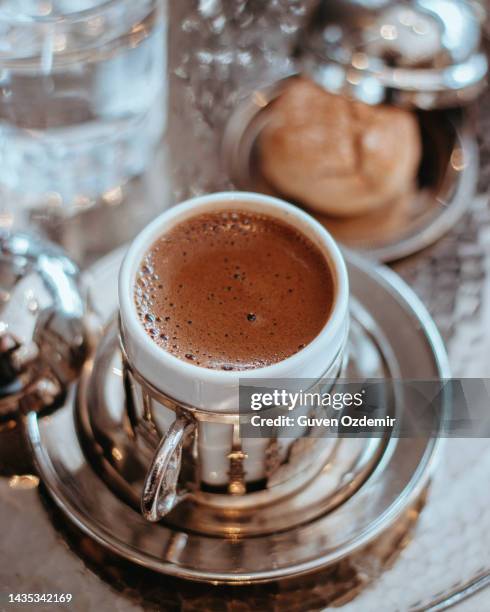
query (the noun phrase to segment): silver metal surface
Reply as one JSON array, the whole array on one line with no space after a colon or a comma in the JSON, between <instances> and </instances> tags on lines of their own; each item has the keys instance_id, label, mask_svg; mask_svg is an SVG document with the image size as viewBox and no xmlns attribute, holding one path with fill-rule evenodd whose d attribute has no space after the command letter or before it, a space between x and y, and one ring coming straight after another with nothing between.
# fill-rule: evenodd
<instances>
[{"instance_id":1,"label":"silver metal surface","mask_svg":"<svg viewBox=\"0 0 490 612\"><path fill-rule=\"evenodd\" d=\"M423 145L423 152L416 189L375 212L347 219L343 219L312 213L342 244L362 252L374 259L384 262L394 261L420 251L438 240L457 223L468 208L475 193L478 177L479 160L472 113L468 111L435 111L418 113ZM266 87L254 91L237 106L226 128L222 146L222 156L231 180L239 188L281 196L261 175L259 138L261 131L270 119L274 109L274 102L294 75Z\"/></svg>"},{"instance_id":2,"label":"silver metal surface","mask_svg":"<svg viewBox=\"0 0 490 612\"><path fill-rule=\"evenodd\" d=\"M334 491L337 504L342 489L353 491L353 482L362 482L362 472L370 469L371 457L378 445L376 441L349 444L349 460L343 472L338 460L341 455L332 440L317 435L315 427L293 440L270 438L263 449L262 461L252 465L255 477L247 477L247 451L240 437L240 416L235 413L213 410L212 406L201 409L178 402L154 387L129 364L115 321L108 326L92 366L87 368L79 386L77 411L84 442L110 486L117 489L121 480L125 483L121 492L136 507L140 496L143 515L149 520L159 520L187 498L204 505L195 513L193 506L183 509L189 528L225 535L230 525L228 517L230 510L248 512L246 525L241 515L242 532L257 533L290 526L291 517L286 518L277 510L274 518L256 520L252 515L257 507L275 503L301 490L305 484L322 472L324 466L335 454L338 479L341 484L346 473L352 474L348 487L340 486ZM344 345L331 363L326 363L321 392L328 392L343 371L356 378L366 375L386 376L386 372L381 363L366 373L354 370L354 364L347 362ZM202 455L207 453L206 444L201 449L200 438L209 440L214 435L220 449L221 466L214 469L225 471L219 483L205 481ZM319 501L331 496L335 486L325 483Z\"/></svg>"},{"instance_id":3,"label":"silver metal surface","mask_svg":"<svg viewBox=\"0 0 490 612\"><path fill-rule=\"evenodd\" d=\"M421 493L432 470L438 442L436 438L390 439L386 450L365 482L343 503L316 518L281 531L252 537L242 536L240 530L230 529L227 538L211 538L167 523L150 524L104 484L87 460L77 436L73 395L65 406L47 419L31 414L28 419L28 432L38 468L51 494L59 506L80 529L115 553L160 572L201 581L236 583L262 582L302 574L338 561L375 538L396 521ZM352 288L357 304L353 312L361 337L370 339L363 350L352 354L352 358L362 370L384 361L394 375L416 378L449 376L446 354L441 340L427 312L411 291L391 272L362 263L349 255L349 270ZM314 484L309 492L314 495L298 500L297 495L291 498L289 509L298 518L317 498ZM401 405L399 419L408 416ZM187 518L183 512L179 519L187 524Z\"/></svg>"},{"instance_id":4,"label":"silver metal surface","mask_svg":"<svg viewBox=\"0 0 490 612\"><path fill-rule=\"evenodd\" d=\"M291 528L321 515L349 498L365 481L372 472L387 446L388 439L339 439L316 437L314 428L308 437L299 438L291 444L289 454L278 456L267 476L249 490L233 477L233 464L240 445L231 448L229 480L226 486L217 488L207 485L200 480L199 457L192 444L187 447L186 478L182 484L187 493L179 498L180 506L165 518L168 523L183 529L225 537L231 532L243 535L258 535ZM158 413L171 404L170 398L162 398L153 411L147 410L145 419L137 419L128 402L129 393L120 376L123 370L116 325L112 323L108 328L92 367L88 364L78 389L76 410L82 442L97 471L113 491L138 511L141 497L145 497L145 485L161 438L165 436L165 429L158 426ZM364 324L352 320L348 351L350 355L343 368L343 374L353 379L369 377L399 377L395 364L387 367L384 353L388 345L379 331L372 338L363 331L370 318L358 303L352 309ZM205 422L223 425L229 423L232 434L239 429L239 418L234 414L207 412L187 409L187 418L197 424ZM386 415L395 416L395 408L388 397ZM368 355L364 364L356 355ZM176 411L183 414L181 406L173 405ZM237 495L236 484L243 486ZM295 495L295 503L291 504L291 495ZM156 502L148 499L150 507Z\"/></svg>"},{"instance_id":5,"label":"silver metal surface","mask_svg":"<svg viewBox=\"0 0 490 612\"><path fill-rule=\"evenodd\" d=\"M370 104L376 104L387 100L398 105L426 109L459 106L475 98L484 87L488 66L487 58L482 44L481 27L482 11L476 11L474 4L460 0L416 0L409 2L382 0L367 3L363 0L322 0L300 36L297 51L298 70L331 92L343 94Z\"/></svg>"},{"instance_id":6,"label":"silver metal surface","mask_svg":"<svg viewBox=\"0 0 490 612\"><path fill-rule=\"evenodd\" d=\"M86 299L81 287L79 270L61 249L48 242L24 233L17 232L0 234L0 387L1 391L0 408L0 417L9 417L16 413L47 408L62 398L68 385L77 378L88 355L91 342L87 319Z\"/></svg>"},{"instance_id":7,"label":"silver metal surface","mask_svg":"<svg viewBox=\"0 0 490 612\"><path fill-rule=\"evenodd\" d=\"M434 600L429 607L424 608L423 612L441 612L449 609L479 593L484 589L490 587L490 571L457 589Z\"/></svg>"},{"instance_id":8,"label":"silver metal surface","mask_svg":"<svg viewBox=\"0 0 490 612\"><path fill-rule=\"evenodd\" d=\"M166 434L161 440L145 478L141 499L141 508L144 518L151 522L157 522L168 514L188 493L178 489L178 481L181 469L182 455L182 448L187 437L195 428L195 423L184 415L178 415Z\"/></svg>"}]
</instances>

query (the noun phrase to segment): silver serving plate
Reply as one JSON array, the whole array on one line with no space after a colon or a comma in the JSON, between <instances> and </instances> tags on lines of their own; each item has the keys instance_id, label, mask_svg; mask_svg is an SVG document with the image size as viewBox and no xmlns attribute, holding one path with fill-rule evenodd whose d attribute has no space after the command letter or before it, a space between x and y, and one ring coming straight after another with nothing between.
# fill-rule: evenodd
<instances>
[{"instance_id":1,"label":"silver serving plate","mask_svg":"<svg viewBox=\"0 0 490 612\"><path fill-rule=\"evenodd\" d=\"M471 110L447 110L421 111L417 112L423 141L423 153L416 187L413 192L397 199L376 211L351 218L337 218L310 212L345 246L360 251L378 261L391 262L424 249L439 239L455 225L467 209L475 192L478 178L479 158ZM294 74L273 84L256 90L241 101L228 122L223 139L222 153L229 177L238 189L261 192L289 199L281 194L265 180L260 171L259 135L269 119L275 101ZM301 207L301 202L293 202Z\"/></svg>"},{"instance_id":2,"label":"silver serving plate","mask_svg":"<svg viewBox=\"0 0 490 612\"><path fill-rule=\"evenodd\" d=\"M106 471L100 462L89 460L80 438L79 423L84 417L83 401L77 403L74 387L65 405L55 413L44 417L29 414L27 428L38 470L51 495L62 510L82 531L118 555L159 572L182 578L217 583L246 584L296 576L336 563L372 541L397 521L417 500L426 486L432 472L440 442L433 437L401 438L364 442L367 462L360 461L360 478L351 492L339 487L340 496L334 505L332 493L321 494L322 485L336 466L331 464L297 496L292 497L279 508L269 505L255 510L255 521L273 521L281 514L286 517L276 530L260 533L243 529L231 519L225 536L214 529L227 517L199 514L200 507L157 524L147 523L122 493L113 473ZM352 366L362 373L374 372L395 378L445 378L449 376L447 357L442 341L427 311L408 287L392 271L364 263L358 257L347 255L353 299ZM107 307L103 314L108 318L116 303L107 281L116 278L120 256L94 268L93 289L99 303ZM397 399L393 408L399 421L411 417L402 400ZM105 375L108 385L121 385L116 365ZM112 420L117 424L121 406L109 400L100 404L105 408L113 406ZM101 460L105 459L103 449L99 449ZM128 475L119 470L119 479ZM351 475L343 474L348 482Z\"/></svg>"}]
</instances>

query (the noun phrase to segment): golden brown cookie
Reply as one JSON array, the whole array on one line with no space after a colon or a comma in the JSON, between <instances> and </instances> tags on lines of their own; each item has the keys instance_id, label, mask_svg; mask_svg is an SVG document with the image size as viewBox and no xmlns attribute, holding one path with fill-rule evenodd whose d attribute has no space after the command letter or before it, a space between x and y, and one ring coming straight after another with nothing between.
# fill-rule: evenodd
<instances>
[{"instance_id":1,"label":"golden brown cookie","mask_svg":"<svg viewBox=\"0 0 490 612\"><path fill-rule=\"evenodd\" d=\"M371 106L332 94L307 79L297 78L292 81L271 108L271 118L260 137L261 166L264 177L282 194L319 212L339 216L352 216L370 211L411 189L416 176L421 156L421 140L418 123L414 114L405 110L385 105Z\"/></svg>"}]
</instances>

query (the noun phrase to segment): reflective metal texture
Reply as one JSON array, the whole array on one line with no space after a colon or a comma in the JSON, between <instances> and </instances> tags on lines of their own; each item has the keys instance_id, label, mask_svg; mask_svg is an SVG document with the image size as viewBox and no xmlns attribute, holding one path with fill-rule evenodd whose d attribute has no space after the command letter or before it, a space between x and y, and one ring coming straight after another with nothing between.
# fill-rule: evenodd
<instances>
[{"instance_id":1,"label":"reflective metal texture","mask_svg":"<svg viewBox=\"0 0 490 612\"><path fill-rule=\"evenodd\" d=\"M141 497L144 517L150 520L159 520L173 508L175 502L181 504L166 517L166 521L185 529L225 536L232 530L245 534L261 534L287 528L323 513L351 496L367 478L380 458L387 443L385 439L351 440L316 437L313 429L310 436L293 440L287 453L280 453L279 443L272 441L265 456L267 477L248 490L242 479L241 442L238 433L238 415L203 411L177 405L169 397L164 397L139 379L143 389L136 392L128 384L120 351L116 325L112 323L107 329L93 365L87 367L80 385L77 400L77 416L83 444L97 471L117 495L139 511ZM194 446L174 434L207 423L215 423L222 428L221 440L224 444L229 435L229 481L225 487L211 487L201 480L201 460ZM343 374L353 378L395 376L384 364L381 340L372 340L364 333L361 325L354 321L351 325L349 344L350 356L343 366ZM161 463L170 459L174 458L169 481L157 497L158 481L156 477ZM174 412L169 431L171 445L160 442L167 426L162 424L162 406ZM143 403L147 410L135 410L133 397L151 394ZM330 371L324 374L330 382L338 373L339 364L334 362ZM291 511L291 494L298 495L294 507L304 506L301 514ZM359 365L354 355L369 354L368 364ZM176 473L178 454L184 457L182 474ZM390 415L396 410L393 404L386 409ZM165 451L153 458L158 446ZM256 509L268 506L268 510L258 513ZM148 487L153 489L154 496L149 495Z\"/></svg>"},{"instance_id":2,"label":"reflective metal texture","mask_svg":"<svg viewBox=\"0 0 490 612\"><path fill-rule=\"evenodd\" d=\"M86 316L86 300L82 291L78 269L60 248L25 233L3 233L0 239L0 419L52 406L65 395L67 386L77 378L89 353L90 339Z\"/></svg>"},{"instance_id":3,"label":"reflective metal texture","mask_svg":"<svg viewBox=\"0 0 490 612\"><path fill-rule=\"evenodd\" d=\"M468 208L475 193L478 176L478 151L472 113L467 111L420 111L418 117L423 145L423 151L416 189L379 210L347 219L312 213L340 242L349 247L365 253L377 261L390 262L415 253L435 242L457 223ZM257 191L281 197L261 174L259 140L261 131L273 115L274 102L294 75L269 86L254 90L237 106L225 130L222 148L222 158L232 182L240 189Z\"/></svg>"},{"instance_id":4,"label":"reflective metal texture","mask_svg":"<svg viewBox=\"0 0 490 612\"><path fill-rule=\"evenodd\" d=\"M330 91L345 94L370 104L375 104L388 100L400 105L428 109L462 105L475 98L484 86L488 65L481 38L481 16L473 5L463 0L416 0L409 2L382 0L322 0L300 37L297 49L299 70Z\"/></svg>"},{"instance_id":5,"label":"reflective metal texture","mask_svg":"<svg viewBox=\"0 0 490 612\"><path fill-rule=\"evenodd\" d=\"M121 494L124 483L129 494L132 483L121 478L116 482L117 470L105 474L106 482L114 481L110 489L92 467L78 435L76 410L83 410L83 401L77 404L71 396L69 401L48 419L31 414L28 423L29 436L38 468L51 494L60 507L79 528L115 553L158 571L195 580L231 583L248 583L294 576L335 563L377 537L397 521L421 493L432 470L438 444L436 438L389 439L385 451L380 448L374 465L364 474L363 481L332 506L332 496L322 493L335 462L298 495L280 503L256 509L244 523L236 511L207 514L200 504L179 505L176 513L157 525L148 524L126 501ZM445 377L449 375L446 355L439 336L427 312L407 287L389 271L372 267L349 256L349 270L355 303L352 314L355 321L351 363L365 374L375 375L379 368L387 368L391 377ZM110 401L111 413L104 409L107 432L115 432L114 424L120 422L119 441L128 443L114 447L113 457L123 465L131 442L127 419L121 419L120 403ZM117 399L123 390L116 362L105 365L113 374L106 377L108 397ZM246 532L254 520L259 523L270 521L274 528L272 533ZM199 534L217 526L230 528L225 538ZM402 402L395 405L399 419L408 416ZM338 475L333 469L333 491L339 491ZM343 441L347 457L352 458L347 439ZM409 334L399 334L400 328L414 330ZM350 473L344 475L344 483L353 479ZM64 446L57 443L61 436L65 441ZM347 467L345 461L339 461L340 467ZM94 440L92 450L98 446Z\"/></svg>"}]
</instances>

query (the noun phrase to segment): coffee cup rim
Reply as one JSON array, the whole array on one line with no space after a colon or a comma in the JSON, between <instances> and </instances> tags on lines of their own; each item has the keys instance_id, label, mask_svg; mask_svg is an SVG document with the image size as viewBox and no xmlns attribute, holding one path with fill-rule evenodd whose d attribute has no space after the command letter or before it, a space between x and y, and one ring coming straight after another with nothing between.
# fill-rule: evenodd
<instances>
[{"instance_id":1,"label":"coffee cup rim","mask_svg":"<svg viewBox=\"0 0 490 612\"><path fill-rule=\"evenodd\" d=\"M163 367L168 366L203 382L216 383L248 378L265 379L281 378L298 368L307 355L314 350L330 336L334 339L340 332L345 323L349 294L348 274L344 260L339 248L329 232L309 214L301 209L276 197L250 192L235 191L229 192L225 191L191 198L166 210L142 230L129 246L121 266L119 276L119 300L123 338L127 333L138 343L138 351ZM137 271L144 256L155 241L173 226L186 219L213 209L213 205L219 209L234 208L236 204L236 210L254 210L277 218L296 227L294 221L300 221L301 227L297 229L315 242L326 256L334 276L335 289L333 305L327 321L314 339L296 353L274 364L247 370L216 370L183 361L155 343L148 335L139 320L134 299L134 289ZM263 210L258 210L257 205L265 206ZM146 372L140 372L144 377Z\"/></svg>"}]
</instances>

